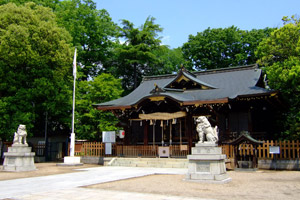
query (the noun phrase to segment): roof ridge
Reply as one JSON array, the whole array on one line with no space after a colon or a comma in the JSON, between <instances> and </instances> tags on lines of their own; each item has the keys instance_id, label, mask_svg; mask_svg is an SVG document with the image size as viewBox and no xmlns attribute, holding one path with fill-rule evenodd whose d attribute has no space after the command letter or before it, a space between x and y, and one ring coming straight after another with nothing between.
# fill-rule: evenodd
<instances>
[{"instance_id":1,"label":"roof ridge","mask_svg":"<svg viewBox=\"0 0 300 200\"><path fill-rule=\"evenodd\" d=\"M205 74L220 73L232 71L240 71L248 69L253 69L258 68L258 65L256 64L249 64L251 65L236 66L224 68L212 69L204 71L196 71L192 73L199 75L197 74Z\"/></svg>"},{"instance_id":2,"label":"roof ridge","mask_svg":"<svg viewBox=\"0 0 300 200\"><path fill-rule=\"evenodd\" d=\"M189 70L190 73L196 75L201 74L205 74L220 73L232 71L237 71L254 68L258 68L258 65L256 64L249 64L251 65L236 66L224 68L212 69L207 70L203 71L194 71L190 72ZM143 77L143 81L153 80L169 78L173 78L177 76L178 73L174 74L170 74L160 75L144 76Z\"/></svg>"}]
</instances>

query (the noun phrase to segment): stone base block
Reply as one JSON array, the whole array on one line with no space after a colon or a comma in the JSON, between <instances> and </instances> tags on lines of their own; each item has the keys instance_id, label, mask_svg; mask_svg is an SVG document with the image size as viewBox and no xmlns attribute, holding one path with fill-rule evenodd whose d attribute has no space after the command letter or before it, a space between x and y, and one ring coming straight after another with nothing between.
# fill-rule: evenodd
<instances>
[{"instance_id":1,"label":"stone base block","mask_svg":"<svg viewBox=\"0 0 300 200\"><path fill-rule=\"evenodd\" d=\"M221 148L216 146L215 144L209 144L203 143L201 144L196 144L196 147L192 148L192 155L188 155L189 164L188 165L188 172L185 180L192 181L200 182L221 183L225 183L231 181L231 180L226 173L226 169L225 162L226 156L221 153Z\"/></svg>"},{"instance_id":2,"label":"stone base block","mask_svg":"<svg viewBox=\"0 0 300 200\"><path fill-rule=\"evenodd\" d=\"M5 152L4 155L5 157L3 165L3 170L6 171L18 172L23 171L31 171L36 170L36 168L34 164L34 159L35 153L33 152L31 152L31 147L19 145L17 146L13 146L8 148L8 152Z\"/></svg>"},{"instance_id":3,"label":"stone base block","mask_svg":"<svg viewBox=\"0 0 300 200\"><path fill-rule=\"evenodd\" d=\"M222 184L227 183L232 181L233 180L229 177L227 178L218 180L214 179L193 179L187 178L183 180L193 182L204 183L209 183L218 184Z\"/></svg>"},{"instance_id":4,"label":"stone base block","mask_svg":"<svg viewBox=\"0 0 300 200\"><path fill-rule=\"evenodd\" d=\"M64 159L64 163L60 163L56 165L59 166L80 166L84 164L82 162L81 164L81 159L80 157L70 156L65 156Z\"/></svg>"},{"instance_id":5,"label":"stone base block","mask_svg":"<svg viewBox=\"0 0 300 200\"><path fill-rule=\"evenodd\" d=\"M36 170L36 168L33 164L33 166L29 165L31 166L3 166L3 171L16 172L32 171Z\"/></svg>"}]
</instances>

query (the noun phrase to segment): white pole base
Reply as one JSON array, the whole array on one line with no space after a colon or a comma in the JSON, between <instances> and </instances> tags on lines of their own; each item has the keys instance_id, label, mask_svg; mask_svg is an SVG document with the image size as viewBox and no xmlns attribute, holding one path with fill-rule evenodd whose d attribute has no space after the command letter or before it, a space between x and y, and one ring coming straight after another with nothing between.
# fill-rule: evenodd
<instances>
[{"instance_id":1,"label":"white pole base","mask_svg":"<svg viewBox=\"0 0 300 200\"><path fill-rule=\"evenodd\" d=\"M80 166L84 164L79 161L81 161L80 159L82 158L78 157L70 156L65 156L64 159L64 163L58 163L57 166Z\"/></svg>"}]
</instances>

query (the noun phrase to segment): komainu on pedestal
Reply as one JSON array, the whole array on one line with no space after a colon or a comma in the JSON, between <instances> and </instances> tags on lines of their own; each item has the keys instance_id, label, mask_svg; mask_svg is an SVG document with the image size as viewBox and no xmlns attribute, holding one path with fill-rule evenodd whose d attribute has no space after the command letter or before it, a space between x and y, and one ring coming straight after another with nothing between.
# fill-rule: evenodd
<instances>
[{"instance_id":1,"label":"komainu on pedestal","mask_svg":"<svg viewBox=\"0 0 300 200\"><path fill-rule=\"evenodd\" d=\"M6 171L11 171L15 172L24 171L31 171L36 170L36 168L34 164L34 159L35 153L31 152L32 148L28 146L26 138L27 138L26 126L21 124L20 124L17 130L18 131L14 133L14 138L12 146L8 148L8 152L4 152L4 159L3 170Z\"/></svg>"},{"instance_id":2,"label":"komainu on pedestal","mask_svg":"<svg viewBox=\"0 0 300 200\"><path fill-rule=\"evenodd\" d=\"M196 119L197 125L196 129L199 135L199 141L196 146L192 148L192 155L188 155L189 164L188 165L188 172L185 180L190 181L206 182L217 183L225 183L231 181L231 179L226 172L226 168L225 163L226 155L222 154L222 148L217 146L218 138L218 131L217 127L212 127L208 120L205 116L201 116Z\"/></svg>"}]
</instances>

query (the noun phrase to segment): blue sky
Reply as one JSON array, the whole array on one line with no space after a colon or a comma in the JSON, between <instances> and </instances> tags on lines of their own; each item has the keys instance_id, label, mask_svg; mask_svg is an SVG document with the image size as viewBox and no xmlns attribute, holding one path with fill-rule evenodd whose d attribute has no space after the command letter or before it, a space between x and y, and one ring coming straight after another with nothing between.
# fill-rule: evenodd
<instances>
[{"instance_id":1,"label":"blue sky","mask_svg":"<svg viewBox=\"0 0 300 200\"><path fill-rule=\"evenodd\" d=\"M225 28L233 25L243 30L259 29L267 27L282 27L282 22L281 20L283 16L300 15L300 0L94 0L97 4L97 9L106 9L109 13L115 23L120 23L120 19L126 19L130 21L137 27L143 24L148 16L152 16L156 18L155 22L161 26L164 30L161 34L163 44L169 45L172 49L181 46L187 41L190 34L195 35L209 27L214 28Z\"/></svg>"}]
</instances>

